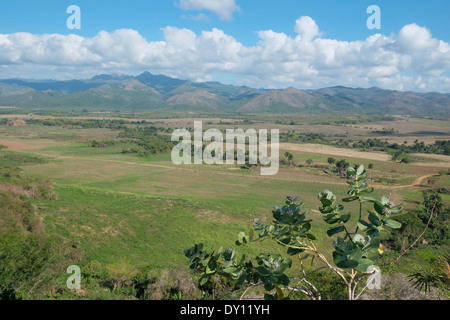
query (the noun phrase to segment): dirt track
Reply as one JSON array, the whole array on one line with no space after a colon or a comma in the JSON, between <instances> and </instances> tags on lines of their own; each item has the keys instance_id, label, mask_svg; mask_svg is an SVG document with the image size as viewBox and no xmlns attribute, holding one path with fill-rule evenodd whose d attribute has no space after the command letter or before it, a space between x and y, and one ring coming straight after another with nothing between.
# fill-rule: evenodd
<instances>
[{"instance_id":1,"label":"dirt track","mask_svg":"<svg viewBox=\"0 0 450 320\"><path fill-rule=\"evenodd\" d=\"M39 149L39 147L37 146L28 145L20 142L17 142L9 140L4 140L0 139L0 144L6 146L9 150L18 151L28 150Z\"/></svg>"},{"instance_id":2,"label":"dirt track","mask_svg":"<svg viewBox=\"0 0 450 320\"><path fill-rule=\"evenodd\" d=\"M371 185L375 188L382 189L398 189L412 187L416 186L420 186L423 182L424 180L433 176L440 176L437 174L429 174L431 175L427 175L416 178L411 184L398 186L389 186L375 185Z\"/></svg>"}]
</instances>

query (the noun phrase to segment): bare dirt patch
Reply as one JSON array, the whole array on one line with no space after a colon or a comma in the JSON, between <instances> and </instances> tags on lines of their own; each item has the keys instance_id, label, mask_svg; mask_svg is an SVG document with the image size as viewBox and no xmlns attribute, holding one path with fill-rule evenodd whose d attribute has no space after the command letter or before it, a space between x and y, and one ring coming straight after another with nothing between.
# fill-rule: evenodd
<instances>
[{"instance_id":1,"label":"bare dirt patch","mask_svg":"<svg viewBox=\"0 0 450 320\"><path fill-rule=\"evenodd\" d=\"M16 151L29 150L39 149L39 147L37 146L30 145L20 142L15 141L7 140L0 139L0 144L5 146L10 150Z\"/></svg>"},{"instance_id":2,"label":"bare dirt patch","mask_svg":"<svg viewBox=\"0 0 450 320\"><path fill-rule=\"evenodd\" d=\"M391 156L385 153L377 152L364 152L348 149L344 149L325 145L315 144L300 144L284 143L280 143L280 149L301 152L311 153L315 153L333 156L358 158L363 159L381 161L391 161Z\"/></svg>"},{"instance_id":3,"label":"bare dirt patch","mask_svg":"<svg viewBox=\"0 0 450 320\"><path fill-rule=\"evenodd\" d=\"M30 196L30 195L29 191L24 188L20 186L9 184L0 184L0 192L9 192L14 195L17 196L25 195L26 196Z\"/></svg>"},{"instance_id":4,"label":"bare dirt patch","mask_svg":"<svg viewBox=\"0 0 450 320\"><path fill-rule=\"evenodd\" d=\"M226 224L230 223L231 220L224 215L219 213L220 212L209 210L199 210L196 215L199 219L203 220L207 220L221 223L222 224Z\"/></svg>"}]
</instances>

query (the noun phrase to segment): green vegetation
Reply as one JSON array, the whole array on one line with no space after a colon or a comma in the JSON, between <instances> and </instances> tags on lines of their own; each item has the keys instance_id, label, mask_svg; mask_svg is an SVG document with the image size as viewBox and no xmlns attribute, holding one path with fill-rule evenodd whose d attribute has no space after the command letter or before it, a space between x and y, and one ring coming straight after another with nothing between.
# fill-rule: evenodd
<instances>
[{"instance_id":1,"label":"green vegetation","mask_svg":"<svg viewBox=\"0 0 450 320\"><path fill-rule=\"evenodd\" d=\"M174 145L170 140L170 137L166 135L158 135L159 128L152 126L150 127L139 127L132 129L125 127L123 131L119 135L120 138L126 138L131 139L144 149L143 151L131 152L132 153L138 153L142 156L149 156L153 154L159 154L171 151ZM126 153L131 153L129 152L123 152Z\"/></svg>"},{"instance_id":2,"label":"green vegetation","mask_svg":"<svg viewBox=\"0 0 450 320\"><path fill-rule=\"evenodd\" d=\"M13 152L8 151L4 151L0 153L0 165L8 165L12 166L23 165L27 165L40 164L47 163L49 160L39 156L35 156L30 154L20 153L20 154Z\"/></svg>"},{"instance_id":3,"label":"green vegetation","mask_svg":"<svg viewBox=\"0 0 450 320\"><path fill-rule=\"evenodd\" d=\"M436 140L435 143L427 145L424 142L414 141L413 145L393 143L388 142L388 141L375 138L371 138L364 140L353 141L348 139L339 139L337 140L320 133L302 133L291 132L280 134L280 141L285 142L294 142L313 143L337 146L365 150L383 151L387 152L393 156L393 160L405 160L402 162L406 163L411 162L403 159L407 159L407 154L414 153L439 154L450 155L450 140ZM390 130L388 133L392 133Z\"/></svg>"},{"instance_id":4,"label":"green vegetation","mask_svg":"<svg viewBox=\"0 0 450 320\"><path fill-rule=\"evenodd\" d=\"M348 299L353 300L362 292L357 291L361 279L374 271L375 262L383 252L379 232L402 227L400 223L389 216L401 214L402 207L394 204L383 196L380 201L369 196L375 189L368 187L366 170L360 165L357 169L349 168L347 172L348 182L350 188L343 202L359 201L359 215L355 231L350 233L348 223L351 218L351 213L344 213L344 206L336 203L336 196L327 189L318 195L321 203L320 211L326 224L331 225L326 232L329 237L344 233L344 237L339 235L333 243L334 250L332 254L334 265L330 263L323 253L314 243L317 238L312 232L311 220L307 219L308 212L302 212L303 203L299 202L297 197L289 196L283 208L275 207L273 211L273 223L269 225L262 224L257 217L253 223L253 228L248 235L243 232L239 234L236 245L245 245L251 242L269 238L286 249L287 255L298 258L300 264L311 256L316 258L335 274L341 278L348 290ZM198 288L210 295L214 295L216 277L225 277L228 281L233 281L244 290L244 294L252 287L263 285L266 291L265 300L284 300L290 298L290 294L295 291L302 292L311 299L321 299L321 294L314 285L308 281L306 273L295 286L286 272L291 268L293 261L278 254L266 253L258 255L255 259L247 259L246 255L238 256L236 250L230 247L224 251L220 250L209 252L203 249L203 244L199 244L185 251L190 263L190 268L200 274ZM368 203L373 204L373 208L365 219L363 216L363 205ZM274 295L269 293L275 291Z\"/></svg>"},{"instance_id":5,"label":"green vegetation","mask_svg":"<svg viewBox=\"0 0 450 320\"><path fill-rule=\"evenodd\" d=\"M202 166L186 165L176 166L171 162L170 151L173 146L169 136L173 129L192 127L192 119L162 119L175 116L166 114L158 120L145 118L146 113L121 115L117 113L109 119L59 118L10 117L0 129L0 142L9 147L0 151L1 177L0 237L1 273L0 282L2 299L201 299L201 292L196 286L198 277L190 274L183 251L187 244L202 242L216 249L223 243L234 244L237 234L240 241L246 241L245 224L257 215L262 225L269 225L273 218L269 208L288 194L301 194L303 203L302 214L310 210L306 217L316 238L313 243L329 262L334 263L331 242L340 236L348 242L344 229L330 239L326 233L336 225L329 225L323 220L317 195L325 189L334 191L341 202L347 189L346 178L362 164L367 168L367 178L374 187L372 196L377 199L387 195L396 202L404 202L406 210L394 220L402 222L401 230L406 230L411 223L411 232L379 234L384 253L376 262L381 265L396 257L415 240L428 220L421 199L423 190L427 195L438 194L446 209L450 203L448 165L443 154L428 164L425 158L406 164L372 158L373 154L365 153L334 153L307 151L279 150L282 156L279 174L273 177L260 177L258 167L244 165ZM279 124L282 134L296 131L309 142L332 146L339 136L350 141L349 147L373 133L370 125L387 126L375 123L348 127L354 119L359 124L368 118L336 118L340 125L316 127L323 119L314 115L295 117L260 115L204 120L208 127L227 128L276 128L275 121L279 120L287 124ZM300 264L282 248L269 240L238 247L243 256L256 257L253 261L256 270L263 261L282 265L279 281L285 283L287 276L292 287L305 270L307 281L315 286L322 299L348 299L348 288L342 278L330 269L313 272L320 259L316 258L312 267L309 262L313 254ZM448 245L447 210L431 220L423 237L396 263L383 270L383 276L411 275L434 265L439 257L443 257ZM214 298L236 298L243 293L241 284L230 278L214 288ZM65 271L69 265L78 265L82 271L81 290L69 290L65 284L69 276ZM248 292L255 297L278 294L277 290L268 293L260 286ZM346 202L346 212L359 213L359 202ZM360 217L354 213L344 225L356 228ZM290 299L309 299L305 292L295 291L289 294ZM266 271L262 277L266 282L274 275ZM391 293L393 289L381 289L380 294ZM425 145L432 145L435 139L430 137ZM414 137L401 137L413 144ZM260 252L271 252L271 256L261 256ZM434 176L416 183L417 178ZM230 295L229 288L236 290Z\"/></svg>"},{"instance_id":6,"label":"green vegetation","mask_svg":"<svg viewBox=\"0 0 450 320\"><path fill-rule=\"evenodd\" d=\"M49 180L34 179L21 177L19 168L0 167L0 176L2 188L0 192L0 205L1 209L0 222L0 299L18 299L43 297L42 294L54 283L54 279L61 271L61 264L76 260L76 251L63 237L56 235L49 235L44 232L45 227L31 203L30 198L54 200L56 196Z\"/></svg>"}]
</instances>

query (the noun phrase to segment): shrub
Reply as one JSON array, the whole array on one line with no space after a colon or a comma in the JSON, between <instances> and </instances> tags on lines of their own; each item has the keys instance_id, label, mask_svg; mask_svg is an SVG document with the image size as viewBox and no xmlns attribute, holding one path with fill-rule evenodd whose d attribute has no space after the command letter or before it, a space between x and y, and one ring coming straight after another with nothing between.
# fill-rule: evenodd
<instances>
[{"instance_id":1,"label":"shrub","mask_svg":"<svg viewBox=\"0 0 450 320\"><path fill-rule=\"evenodd\" d=\"M292 266L293 260L289 257L297 257L303 269L302 261L310 257L318 259L341 280L347 292L347 299L352 300L356 298L358 284L374 270L375 262L384 251L379 237L382 230L401 228L401 223L392 219L390 215L396 215L402 212L402 205L395 205L384 196L380 200L367 196L375 190L369 187L366 180L367 175L363 165L357 168L347 167L347 176L349 187L348 195L342 202L358 201L360 205L358 221L355 231L350 231L349 223L352 213L344 213L344 205L336 203L336 196L328 189L319 194L321 205L319 209L325 222L330 225L326 232L329 237L336 237L332 245L333 259L331 263L322 252L318 250L314 243L316 236L311 233L311 220L307 219L308 211L303 211L303 203L293 196L288 196L283 207L275 207L272 212L273 216L273 223L265 226L256 217L249 234L242 232L238 235L237 246L269 238L285 248L288 258L278 254L263 253L250 260L246 255L239 256L236 250L231 248L208 251L203 249L203 244L198 244L184 251L190 262L190 268L199 275L198 286L202 291L208 290L214 293L217 277L236 282L237 286L249 289L258 286L265 286L265 299L289 299L294 292L301 292L311 299L321 298L321 293L305 273L299 285L293 287L287 272ZM374 207L363 217L363 207L367 203Z\"/></svg>"}]
</instances>

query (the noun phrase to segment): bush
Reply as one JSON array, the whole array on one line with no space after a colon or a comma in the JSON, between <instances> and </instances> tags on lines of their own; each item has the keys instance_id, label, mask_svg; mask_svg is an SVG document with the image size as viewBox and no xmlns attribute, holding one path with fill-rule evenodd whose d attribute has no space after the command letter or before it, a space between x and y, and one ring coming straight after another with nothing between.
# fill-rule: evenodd
<instances>
[{"instance_id":1,"label":"bush","mask_svg":"<svg viewBox=\"0 0 450 320\"><path fill-rule=\"evenodd\" d=\"M248 234L241 232L235 244L239 246L266 239L271 239L284 248L288 257L268 252L260 254L251 260L245 254L240 256L234 248L207 251L201 243L185 250L185 254L189 261L191 270L199 275L198 286L203 292L215 291L217 278L230 282L234 281L237 286L243 289L263 286L266 291L265 300L281 300L290 299L300 291L311 299L317 299L322 294L305 273L296 287L287 274L293 263L292 257L297 259L303 270L303 260L317 258L340 280L349 300L354 300L361 280L373 272L376 262L383 253L380 236L381 231L400 228L402 224L391 217L402 213L402 205L396 205L384 196L379 201L369 195L375 190L367 185L367 172L362 165L356 168L348 167L346 171L349 187L346 198L342 199L344 203L358 201L359 205L359 218L356 226L348 224L353 213L346 213L343 205L337 203L337 197L330 190L325 190L318 195L321 205L319 209L325 222L330 227L326 231L327 236L335 239L331 246L333 261L329 260L315 245L316 236L311 233L312 223L308 218L309 211L303 211L304 205L297 197L288 196L283 207L275 207L272 211L273 219L271 224L265 225L256 217L253 222L253 227ZM374 210L362 210L368 203Z\"/></svg>"}]
</instances>

